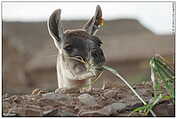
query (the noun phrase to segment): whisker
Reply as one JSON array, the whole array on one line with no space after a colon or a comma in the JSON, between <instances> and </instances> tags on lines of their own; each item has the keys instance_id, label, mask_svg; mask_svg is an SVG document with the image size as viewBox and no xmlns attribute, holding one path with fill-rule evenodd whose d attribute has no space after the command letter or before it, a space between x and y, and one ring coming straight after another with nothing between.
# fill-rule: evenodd
<instances>
[{"instance_id":1,"label":"whisker","mask_svg":"<svg viewBox=\"0 0 177 119\"><path fill-rule=\"evenodd\" d=\"M96 78L96 79L93 80L93 83L99 79L102 75L104 71L103 71L100 73L99 74Z\"/></svg>"},{"instance_id":2,"label":"whisker","mask_svg":"<svg viewBox=\"0 0 177 119\"><path fill-rule=\"evenodd\" d=\"M91 83L92 84L88 84L83 87L89 87L87 86L91 85L97 81L102 75L104 71L103 70L100 74L99 72L99 76L98 74L95 79L92 78L91 80L93 80Z\"/></svg>"},{"instance_id":3,"label":"whisker","mask_svg":"<svg viewBox=\"0 0 177 119\"><path fill-rule=\"evenodd\" d=\"M65 56L67 58L73 59L81 62L82 63L87 64L87 62L83 60L84 59L80 56L71 57ZM82 58L80 59L76 57L78 57Z\"/></svg>"}]
</instances>

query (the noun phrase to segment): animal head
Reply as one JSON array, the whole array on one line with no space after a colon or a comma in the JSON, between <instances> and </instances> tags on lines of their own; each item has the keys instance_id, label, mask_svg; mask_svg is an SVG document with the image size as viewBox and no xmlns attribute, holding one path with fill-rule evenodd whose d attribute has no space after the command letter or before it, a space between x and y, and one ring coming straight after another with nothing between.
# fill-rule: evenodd
<instances>
[{"instance_id":1,"label":"animal head","mask_svg":"<svg viewBox=\"0 0 177 119\"><path fill-rule=\"evenodd\" d=\"M101 48L101 44L102 44L101 40L97 37L95 35L97 31L102 24L103 20L102 19L102 12L100 7L99 4L96 8L96 10L95 15L80 29L72 29L64 30L61 20L60 16L61 14L61 10L59 9L55 10L51 15L48 22L48 29L51 36L54 40L55 45L59 52L60 59L63 60L62 64L65 71L68 71L75 74L81 73L85 71L88 71L88 64L90 65L91 64L96 67L99 67L103 65L105 61L105 58L103 52ZM73 59L74 57L79 59L87 63L84 63L78 60Z\"/></svg>"}]
</instances>

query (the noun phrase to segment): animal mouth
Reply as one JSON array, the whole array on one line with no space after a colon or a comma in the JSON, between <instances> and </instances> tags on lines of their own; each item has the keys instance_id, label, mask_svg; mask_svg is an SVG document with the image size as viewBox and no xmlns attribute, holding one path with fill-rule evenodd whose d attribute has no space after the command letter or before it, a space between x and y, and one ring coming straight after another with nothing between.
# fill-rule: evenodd
<instances>
[{"instance_id":1,"label":"animal mouth","mask_svg":"<svg viewBox=\"0 0 177 119\"><path fill-rule=\"evenodd\" d=\"M79 62L77 63L73 66L73 67L75 74L77 74L81 72L83 72L87 70L85 66L83 66L85 65Z\"/></svg>"},{"instance_id":2,"label":"animal mouth","mask_svg":"<svg viewBox=\"0 0 177 119\"><path fill-rule=\"evenodd\" d=\"M91 70L89 66L88 68L88 64L84 64L78 61L74 63L76 64L73 65L73 70L72 68L73 72L75 78L73 79L78 80L82 80L92 78L96 76L96 72L95 74L96 71L95 70Z\"/></svg>"},{"instance_id":3,"label":"animal mouth","mask_svg":"<svg viewBox=\"0 0 177 119\"><path fill-rule=\"evenodd\" d=\"M75 58L71 58L74 60L72 69L70 69L72 73L75 78L73 79L78 80L82 80L90 78L94 78L97 74L97 72L102 71L102 69L103 63L94 63L93 61L91 62L82 60L82 58L74 57Z\"/></svg>"}]
</instances>

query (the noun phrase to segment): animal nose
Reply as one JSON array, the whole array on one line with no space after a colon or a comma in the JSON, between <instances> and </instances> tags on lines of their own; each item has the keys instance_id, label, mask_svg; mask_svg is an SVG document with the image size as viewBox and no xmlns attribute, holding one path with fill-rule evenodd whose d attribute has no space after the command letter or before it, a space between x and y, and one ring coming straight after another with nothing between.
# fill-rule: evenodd
<instances>
[{"instance_id":1,"label":"animal nose","mask_svg":"<svg viewBox=\"0 0 177 119\"><path fill-rule=\"evenodd\" d=\"M103 65L104 61L105 63L105 58L103 52L99 47L98 49L94 49L91 51L91 55L93 58L93 60L94 64L99 65Z\"/></svg>"}]
</instances>

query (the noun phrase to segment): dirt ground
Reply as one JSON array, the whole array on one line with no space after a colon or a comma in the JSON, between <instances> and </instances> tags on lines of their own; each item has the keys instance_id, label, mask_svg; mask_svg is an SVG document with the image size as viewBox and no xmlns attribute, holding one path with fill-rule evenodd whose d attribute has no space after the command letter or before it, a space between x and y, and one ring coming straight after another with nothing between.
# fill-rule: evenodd
<instances>
[{"instance_id":1,"label":"dirt ground","mask_svg":"<svg viewBox=\"0 0 177 119\"><path fill-rule=\"evenodd\" d=\"M37 89L30 94L26 95L18 95L8 96L8 94L3 96L3 116L60 116L73 116L71 117L80 116L117 116L146 116L140 113L134 113L130 115L132 110L143 105L127 86L123 86L118 88L108 88L106 89L96 88L89 91L87 90L79 90L75 89L69 90L59 90L56 92L48 92L44 90L42 91ZM158 116L175 116L174 112L175 108L173 104L168 100L161 100L153 109L154 113ZM152 86L150 82L145 84L137 84L134 88L140 95L144 100L148 102L152 97L153 93L152 90ZM148 116L152 116L150 113Z\"/></svg>"}]
</instances>

